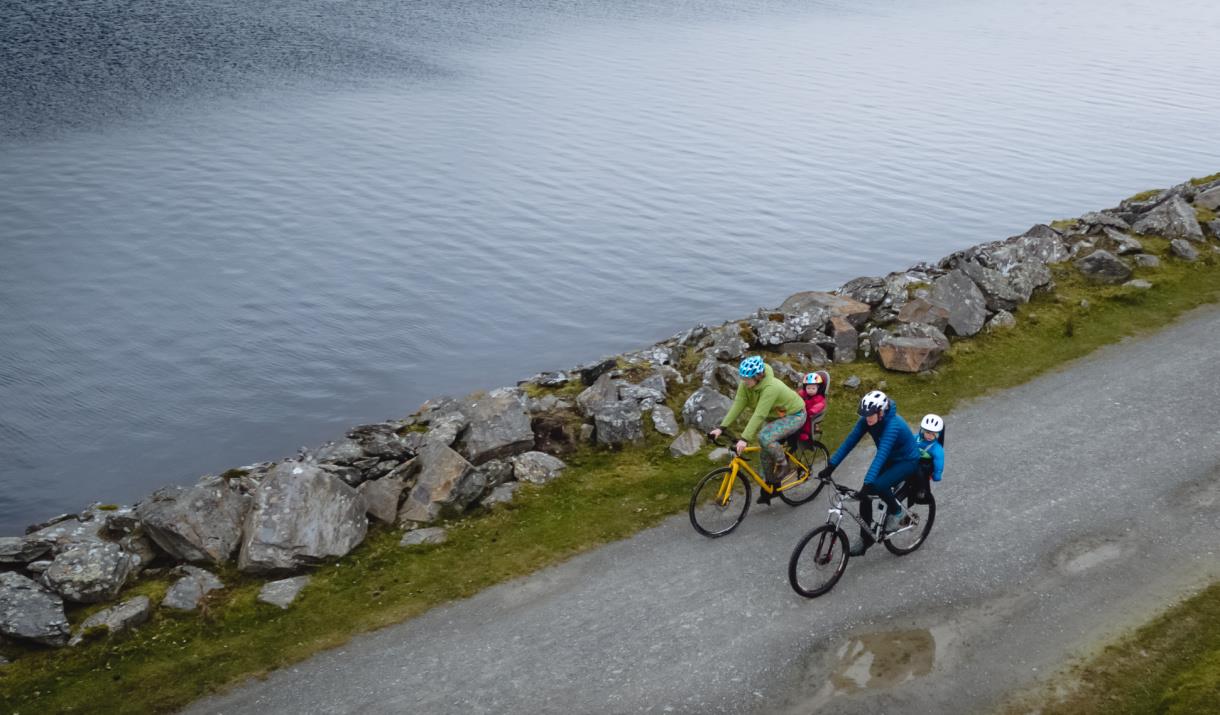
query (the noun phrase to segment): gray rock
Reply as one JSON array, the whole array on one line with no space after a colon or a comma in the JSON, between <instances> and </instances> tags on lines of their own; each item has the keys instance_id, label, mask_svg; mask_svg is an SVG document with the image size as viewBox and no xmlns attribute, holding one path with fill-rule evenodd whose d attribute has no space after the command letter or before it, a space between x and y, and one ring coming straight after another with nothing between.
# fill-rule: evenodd
<instances>
[{"instance_id":1,"label":"gray rock","mask_svg":"<svg viewBox=\"0 0 1220 715\"><path fill-rule=\"evenodd\" d=\"M1159 235L1168 238L1181 238L1193 241L1203 241L1204 238L1194 210L1181 196L1173 196L1140 217L1133 227L1134 231L1141 234Z\"/></svg>"},{"instance_id":2,"label":"gray rock","mask_svg":"<svg viewBox=\"0 0 1220 715\"><path fill-rule=\"evenodd\" d=\"M318 449L313 455L314 461L346 465L350 465L359 460L366 458L362 446L353 439L345 439L335 442L328 442Z\"/></svg>"},{"instance_id":3,"label":"gray rock","mask_svg":"<svg viewBox=\"0 0 1220 715\"><path fill-rule=\"evenodd\" d=\"M680 429L673 411L669 407L662 405L657 405L652 409L651 416L655 430L661 434L669 436L674 436L678 434Z\"/></svg>"},{"instance_id":4,"label":"gray rock","mask_svg":"<svg viewBox=\"0 0 1220 715\"><path fill-rule=\"evenodd\" d=\"M251 505L250 497L241 493L237 485L220 480L208 486L200 485L191 488L169 487L157 491L137 507L136 512L144 531L158 546L179 561L223 563L229 560L241 541L241 530Z\"/></svg>"},{"instance_id":5,"label":"gray rock","mask_svg":"<svg viewBox=\"0 0 1220 715\"><path fill-rule=\"evenodd\" d=\"M947 308L924 298L914 298L906 303L898 313L897 320L906 323L920 323L934 326L943 332L947 327L950 313Z\"/></svg>"},{"instance_id":6,"label":"gray rock","mask_svg":"<svg viewBox=\"0 0 1220 715\"><path fill-rule=\"evenodd\" d=\"M1219 186L1197 193L1193 200L1194 206L1208 209L1212 211L1220 210L1220 186Z\"/></svg>"},{"instance_id":7,"label":"gray rock","mask_svg":"<svg viewBox=\"0 0 1220 715\"><path fill-rule=\"evenodd\" d=\"M512 458L513 472L517 480L538 484L545 484L559 476L562 471L567 465L561 460L551 455L537 451L530 451Z\"/></svg>"},{"instance_id":8,"label":"gray rock","mask_svg":"<svg viewBox=\"0 0 1220 715\"><path fill-rule=\"evenodd\" d=\"M412 522L427 523L440 517L460 514L481 496L485 487L485 476L461 455L442 445L427 445L415 460L420 466L418 481L399 511L398 521L404 524Z\"/></svg>"},{"instance_id":9,"label":"gray rock","mask_svg":"<svg viewBox=\"0 0 1220 715\"><path fill-rule=\"evenodd\" d=\"M665 399L665 393L651 386L631 384L627 383L620 386L619 393L621 399L635 401L645 408L658 403Z\"/></svg>"},{"instance_id":10,"label":"gray rock","mask_svg":"<svg viewBox=\"0 0 1220 715\"><path fill-rule=\"evenodd\" d=\"M965 337L977 334L984 324L987 314L985 297L976 284L962 270L953 270L934 281L931 293L931 301L943 306L949 310L948 328L958 335Z\"/></svg>"},{"instance_id":11,"label":"gray rock","mask_svg":"<svg viewBox=\"0 0 1220 715\"><path fill-rule=\"evenodd\" d=\"M796 316L788 316L782 313L771 313L769 317L755 318L747 321L755 337L750 346L758 348L773 348L783 343L799 341L806 338L814 330L808 318L809 313L803 313ZM780 319L771 319L775 317Z\"/></svg>"},{"instance_id":12,"label":"gray rock","mask_svg":"<svg viewBox=\"0 0 1220 715\"><path fill-rule=\"evenodd\" d=\"M362 483L357 490L365 502L366 514L383 523L393 523L397 517L399 505L405 484L401 477L388 477Z\"/></svg>"},{"instance_id":13,"label":"gray rock","mask_svg":"<svg viewBox=\"0 0 1220 715\"><path fill-rule=\"evenodd\" d=\"M194 566L183 566L176 570L183 575L169 589L161 603L162 607L185 611L193 611L197 609L200 602L206 594L224 587L220 579L210 572Z\"/></svg>"},{"instance_id":14,"label":"gray rock","mask_svg":"<svg viewBox=\"0 0 1220 715\"><path fill-rule=\"evenodd\" d=\"M148 621L152 612L152 606L148 596L138 596L112 607L93 614L84 620L69 642L69 646L75 646L82 642L91 631L98 628L105 628L111 636L138 626Z\"/></svg>"},{"instance_id":15,"label":"gray rock","mask_svg":"<svg viewBox=\"0 0 1220 715\"><path fill-rule=\"evenodd\" d=\"M805 374L788 365L787 363L777 361L772 363L769 363L775 376L782 381L791 385L799 385Z\"/></svg>"},{"instance_id":16,"label":"gray rock","mask_svg":"<svg viewBox=\"0 0 1220 715\"><path fill-rule=\"evenodd\" d=\"M363 449L365 455L383 460L391 460L397 462L411 458L414 454L417 446L409 439L396 433L398 428L397 423L379 423L358 426L350 431L347 436L357 441Z\"/></svg>"},{"instance_id":17,"label":"gray rock","mask_svg":"<svg viewBox=\"0 0 1220 715\"><path fill-rule=\"evenodd\" d=\"M942 352L950 349L950 342L944 333L933 325L917 323L906 323L895 326L892 337L913 338L927 338L932 340ZM880 336L876 341L879 346L888 336Z\"/></svg>"},{"instance_id":18,"label":"gray rock","mask_svg":"<svg viewBox=\"0 0 1220 715\"><path fill-rule=\"evenodd\" d=\"M1115 229L1119 231L1126 231L1130 229L1129 224L1118 217L1113 215L1101 212L1089 212L1082 215L1079 219L1080 222L1091 226L1104 227Z\"/></svg>"},{"instance_id":19,"label":"gray rock","mask_svg":"<svg viewBox=\"0 0 1220 715\"><path fill-rule=\"evenodd\" d=\"M702 433L692 428L688 428L671 443L669 447L669 452L673 457L692 456L702 450L705 443L705 439Z\"/></svg>"},{"instance_id":20,"label":"gray rock","mask_svg":"<svg viewBox=\"0 0 1220 715\"><path fill-rule=\"evenodd\" d=\"M571 379L567 372L559 371L557 372L551 372L541 373L535 383L542 387L564 387Z\"/></svg>"},{"instance_id":21,"label":"gray rock","mask_svg":"<svg viewBox=\"0 0 1220 715\"><path fill-rule=\"evenodd\" d=\"M101 520L81 521L73 516L27 534L24 539L30 549L45 546L50 549L51 554L56 555L69 548L83 544L94 544L105 543L106 539L103 534L106 525Z\"/></svg>"},{"instance_id":22,"label":"gray rock","mask_svg":"<svg viewBox=\"0 0 1220 715\"><path fill-rule=\"evenodd\" d=\"M1207 226L1211 232L1214 237L1220 238L1220 219L1208 222Z\"/></svg>"},{"instance_id":23,"label":"gray rock","mask_svg":"<svg viewBox=\"0 0 1220 715\"><path fill-rule=\"evenodd\" d=\"M733 401L716 390L709 387L703 387L691 394L683 405L682 414L684 424L705 434L718 426L731 407Z\"/></svg>"},{"instance_id":24,"label":"gray rock","mask_svg":"<svg viewBox=\"0 0 1220 715\"><path fill-rule=\"evenodd\" d=\"M604 373L594 383L579 394L576 399L577 406L583 416L590 417L603 405L617 402L619 398L619 391L622 381L614 380L610 373Z\"/></svg>"},{"instance_id":25,"label":"gray rock","mask_svg":"<svg viewBox=\"0 0 1220 715\"><path fill-rule=\"evenodd\" d=\"M368 525L365 503L357 491L314 465L286 461L273 469L255 490L252 508L247 516L238 561L239 570L247 573L264 574L291 571L348 553L365 539Z\"/></svg>"},{"instance_id":26,"label":"gray rock","mask_svg":"<svg viewBox=\"0 0 1220 715\"><path fill-rule=\"evenodd\" d=\"M794 314L808 312L824 311L827 315L827 319L837 316L845 318L853 325L859 328L867 321L871 313L871 305L847 297L819 291L807 291L794 294L788 297L778 309L783 312Z\"/></svg>"},{"instance_id":27,"label":"gray rock","mask_svg":"<svg viewBox=\"0 0 1220 715\"><path fill-rule=\"evenodd\" d=\"M1170 250L1173 255L1187 261L1193 261L1197 260L1199 255L1197 250L1187 241L1181 238L1170 241Z\"/></svg>"},{"instance_id":28,"label":"gray rock","mask_svg":"<svg viewBox=\"0 0 1220 715\"><path fill-rule=\"evenodd\" d=\"M595 430L593 424L582 424L580 428L580 440L584 443L592 443L595 438Z\"/></svg>"},{"instance_id":29,"label":"gray rock","mask_svg":"<svg viewBox=\"0 0 1220 715\"><path fill-rule=\"evenodd\" d=\"M881 304L887 296L887 284L885 279L878 277L860 277L850 281L842 286L837 292L854 300L875 307Z\"/></svg>"},{"instance_id":30,"label":"gray rock","mask_svg":"<svg viewBox=\"0 0 1220 715\"><path fill-rule=\"evenodd\" d=\"M1106 228L1103 232L1105 237L1098 245L1119 255L1126 255L1140 253L1144 250L1140 241L1133 237L1110 228Z\"/></svg>"},{"instance_id":31,"label":"gray rock","mask_svg":"<svg viewBox=\"0 0 1220 715\"><path fill-rule=\"evenodd\" d=\"M101 602L115 597L127 580L132 571L132 556L116 543L82 543L68 548L55 557L40 579L44 585L68 600L85 603Z\"/></svg>"},{"instance_id":32,"label":"gray rock","mask_svg":"<svg viewBox=\"0 0 1220 715\"><path fill-rule=\"evenodd\" d=\"M293 603L299 594L310 581L312 576L303 575L269 582L261 588L257 597L258 601L286 609Z\"/></svg>"},{"instance_id":33,"label":"gray rock","mask_svg":"<svg viewBox=\"0 0 1220 715\"><path fill-rule=\"evenodd\" d=\"M988 311L993 312L1000 310L1014 310L1018 304L1025 302L1022 295L1013 287L1008 279L998 271L983 266L974 262L966 261L959 264L959 269L967 275L978 287L984 295Z\"/></svg>"},{"instance_id":34,"label":"gray rock","mask_svg":"<svg viewBox=\"0 0 1220 715\"><path fill-rule=\"evenodd\" d=\"M583 384L588 385L592 385L604 374L614 369L617 365L617 358L607 358L594 365L585 367L578 368L573 372L578 372Z\"/></svg>"},{"instance_id":35,"label":"gray rock","mask_svg":"<svg viewBox=\"0 0 1220 715\"><path fill-rule=\"evenodd\" d=\"M792 343L786 343L778 346L778 351L782 354L799 356L806 362L818 366L828 364L830 359L825 349L820 345L813 342L794 342Z\"/></svg>"},{"instance_id":36,"label":"gray rock","mask_svg":"<svg viewBox=\"0 0 1220 715\"><path fill-rule=\"evenodd\" d=\"M446 530L440 527L429 527L406 532L399 543L401 547L442 544L447 541L447 534Z\"/></svg>"},{"instance_id":37,"label":"gray rock","mask_svg":"<svg viewBox=\"0 0 1220 715\"><path fill-rule=\"evenodd\" d=\"M855 390L859 388L861 384L861 380L857 375L852 375L846 379L841 383L843 387L851 390Z\"/></svg>"},{"instance_id":38,"label":"gray rock","mask_svg":"<svg viewBox=\"0 0 1220 715\"><path fill-rule=\"evenodd\" d=\"M704 353L718 360L741 360L749 346L740 336L740 327L735 323L731 323L712 332L701 344L708 343Z\"/></svg>"},{"instance_id":39,"label":"gray rock","mask_svg":"<svg viewBox=\"0 0 1220 715\"><path fill-rule=\"evenodd\" d=\"M514 466L513 459L500 459L487 462L476 468L481 474L481 480L484 484L485 490L491 489L510 481L514 478Z\"/></svg>"},{"instance_id":40,"label":"gray rock","mask_svg":"<svg viewBox=\"0 0 1220 715\"><path fill-rule=\"evenodd\" d=\"M36 574L42 574L52 563L52 561L43 559L30 562L26 565L26 569L31 573Z\"/></svg>"},{"instance_id":41,"label":"gray rock","mask_svg":"<svg viewBox=\"0 0 1220 715\"><path fill-rule=\"evenodd\" d=\"M878 352L881 363L886 369L912 373L925 371L935 367L943 351L932 339L915 337L892 337L881 342L878 347Z\"/></svg>"},{"instance_id":42,"label":"gray rock","mask_svg":"<svg viewBox=\"0 0 1220 715\"><path fill-rule=\"evenodd\" d=\"M1053 286L1053 275L1045 262L1031 259L1012 268L1007 275L1010 284L1019 296L1020 302L1028 302L1036 289L1043 288L1049 288Z\"/></svg>"},{"instance_id":43,"label":"gray rock","mask_svg":"<svg viewBox=\"0 0 1220 715\"><path fill-rule=\"evenodd\" d=\"M998 332L1010 329L1016 326L1016 319L1010 312L1000 310L988 322L985 327L985 332Z\"/></svg>"},{"instance_id":44,"label":"gray rock","mask_svg":"<svg viewBox=\"0 0 1220 715\"><path fill-rule=\"evenodd\" d=\"M1117 257L1104 250L1097 250L1089 254L1075 260L1074 264L1086 277L1095 282L1116 284L1124 282L1131 276L1131 269Z\"/></svg>"},{"instance_id":45,"label":"gray rock","mask_svg":"<svg viewBox=\"0 0 1220 715\"><path fill-rule=\"evenodd\" d=\"M1136 266L1150 268L1160 267L1160 259L1156 256L1149 254L1137 254L1131 257Z\"/></svg>"},{"instance_id":46,"label":"gray rock","mask_svg":"<svg viewBox=\"0 0 1220 715\"><path fill-rule=\"evenodd\" d=\"M1150 282L1143 279L1133 279L1123 284L1125 287L1143 290L1151 289L1154 285Z\"/></svg>"},{"instance_id":47,"label":"gray rock","mask_svg":"<svg viewBox=\"0 0 1220 715\"><path fill-rule=\"evenodd\" d=\"M0 537L0 563L24 564L33 561L49 551L51 547L49 543L36 541L32 542L20 537Z\"/></svg>"},{"instance_id":48,"label":"gray rock","mask_svg":"<svg viewBox=\"0 0 1220 715\"><path fill-rule=\"evenodd\" d=\"M507 457L527 451L534 447L534 436L522 397L517 391L503 388L491 391L486 397L475 400L467 409L470 422L461 452L472 463L477 465L496 458Z\"/></svg>"},{"instance_id":49,"label":"gray rock","mask_svg":"<svg viewBox=\"0 0 1220 715\"><path fill-rule=\"evenodd\" d=\"M720 447L710 451L708 455L709 461L717 463L726 463L732 458L732 452L728 448Z\"/></svg>"},{"instance_id":50,"label":"gray rock","mask_svg":"<svg viewBox=\"0 0 1220 715\"><path fill-rule=\"evenodd\" d=\"M621 401L602 405L594 414L594 422L596 437L598 444L609 446L618 446L628 442L638 442L643 440L642 413L637 403L628 401Z\"/></svg>"},{"instance_id":51,"label":"gray rock","mask_svg":"<svg viewBox=\"0 0 1220 715\"><path fill-rule=\"evenodd\" d=\"M521 486L519 482L510 482L496 487L482 500L483 506L490 507L494 505L511 502L516 492Z\"/></svg>"},{"instance_id":52,"label":"gray rock","mask_svg":"<svg viewBox=\"0 0 1220 715\"><path fill-rule=\"evenodd\" d=\"M469 424L467 417L461 412L452 412L430 421L429 429L425 436L425 443L439 444L445 446L452 446Z\"/></svg>"},{"instance_id":53,"label":"gray rock","mask_svg":"<svg viewBox=\"0 0 1220 715\"><path fill-rule=\"evenodd\" d=\"M843 317L835 316L830 321L831 332L835 346L833 352L835 362L841 363L854 361L859 347L859 333L853 325Z\"/></svg>"},{"instance_id":54,"label":"gray rock","mask_svg":"<svg viewBox=\"0 0 1220 715\"><path fill-rule=\"evenodd\" d=\"M70 631L61 598L30 579L15 572L0 572L0 635L26 640L53 646L61 646L67 643Z\"/></svg>"}]
</instances>

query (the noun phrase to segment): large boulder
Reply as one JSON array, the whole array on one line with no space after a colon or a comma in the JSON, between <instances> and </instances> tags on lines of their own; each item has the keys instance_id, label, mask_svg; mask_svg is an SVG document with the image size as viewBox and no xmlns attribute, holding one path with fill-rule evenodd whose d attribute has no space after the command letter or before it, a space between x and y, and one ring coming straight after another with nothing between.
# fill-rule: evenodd
<instances>
[{"instance_id":1,"label":"large boulder","mask_svg":"<svg viewBox=\"0 0 1220 715\"><path fill-rule=\"evenodd\" d=\"M0 563L19 564L24 564L35 560L50 550L51 545L45 542L29 541L20 537L0 537Z\"/></svg>"},{"instance_id":2,"label":"large boulder","mask_svg":"<svg viewBox=\"0 0 1220 715\"><path fill-rule=\"evenodd\" d=\"M213 573L194 566L183 566L176 570L182 575L168 590L161 603L163 607L186 611L192 611L196 609L203 598L209 592L223 588L223 583Z\"/></svg>"},{"instance_id":3,"label":"large boulder","mask_svg":"<svg viewBox=\"0 0 1220 715\"><path fill-rule=\"evenodd\" d=\"M433 443L448 446L452 446L469 424L469 420L463 412L455 411L438 417L430 421L429 428L423 439L425 443Z\"/></svg>"},{"instance_id":4,"label":"large boulder","mask_svg":"<svg viewBox=\"0 0 1220 715\"><path fill-rule=\"evenodd\" d=\"M706 355L710 356L716 360L726 360L731 361L741 359L749 347L747 342L740 335L741 330L737 323L730 323L711 332L700 344Z\"/></svg>"},{"instance_id":5,"label":"large boulder","mask_svg":"<svg viewBox=\"0 0 1220 715\"><path fill-rule=\"evenodd\" d=\"M1170 243L1170 250L1173 255L1187 261L1193 261L1197 260L1199 256L1198 252L1188 241L1181 239L1173 239Z\"/></svg>"},{"instance_id":6,"label":"large boulder","mask_svg":"<svg viewBox=\"0 0 1220 715\"><path fill-rule=\"evenodd\" d=\"M96 629L104 628L108 635L114 635L140 625L148 621L152 612L151 600L146 596L138 596L91 615L82 622L76 633L69 641L69 645L78 645Z\"/></svg>"},{"instance_id":7,"label":"large boulder","mask_svg":"<svg viewBox=\"0 0 1220 715\"><path fill-rule=\"evenodd\" d=\"M778 351L782 354L799 356L804 361L811 364L820 366L830 362L830 358L826 351L826 349L819 344L814 342L795 342L782 344L778 347Z\"/></svg>"},{"instance_id":8,"label":"large boulder","mask_svg":"<svg viewBox=\"0 0 1220 715\"><path fill-rule=\"evenodd\" d=\"M566 465L562 460L543 452L534 451L515 456L512 460L513 472L517 480L538 484L544 484L558 477Z\"/></svg>"},{"instance_id":9,"label":"large boulder","mask_svg":"<svg viewBox=\"0 0 1220 715\"><path fill-rule=\"evenodd\" d=\"M871 312L871 306L863 302L831 293L815 291L806 291L791 295L778 307L781 312L796 314L807 312L826 311L828 319L837 316L845 318L853 325L859 328L867 321Z\"/></svg>"},{"instance_id":10,"label":"large boulder","mask_svg":"<svg viewBox=\"0 0 1220 715\"><path fill-rule=\"evenodd\" d=\"M690 395L683 405L682 414L684 424L706 433L719 426L720 422L727 414L733 403L731 399L711 387L702 387Z\"/></svg>"},{"instance_id":11,"label":"large boulder","mask_svg":"<svg viewBox=\"0 0 1220 715\"><path fill-rule=\"evenodd\" d=\"M887 337L918 338L929 338L943 351L949 351L950 343L944 332L935 326L921 323L911 323L904 323L894 326L891 335L881 336L875 341L879 345Z\"/></svg>"},{"instance_id":12,"label":"large boulder","mask_svg":"<svg viewBox=\"0 0 1220 715\"><path fill-rule=\"evenodd\" d=\"M986 300L982 292L966 273L959 269L951 271L933 282L930 299L949 310L948 328L957 335L965 337L972 336L979 332L983 326L987 317Z\"/></svg>"},{"instance_id":13,"label":"large boulder","mask_svg":"<svg viewBox=\"0 0 1220 715\"><path fill-rule=\"evenodd\" d=\"M1203 241L1204 237L1193 207L1180 196L1174 195L1139 218L1132 227L1136 233L1158 235L1168 238L1181 238L1193 241Z\"/></svg>"},{"instance_id":14,"label":"large boulder","mask_svg":"<svg viewBox=\"0 0 1220 715\"><path fill-rule=\"evenodd\" d=\"M1130 225L1119 217L1109 213L1101 212L1089 212L1084 214L1079 218L1079 222L1093 229L1097 229L1108 228L1120 231L1126 231L1130 229Z\"/></svg>"},{"instance_id":15,"label":"large boulder","mask_svg":"<svg viewBox=\"0 0 1220 715\"><path fill-rule=\"evenodd\" d=\"M1127 234L1107 227L1103 232L1103 238L1098 241L1097 245L1118 255L1127 255L1141 253L1143 250L1143 246L1139 240Z\"/></svg>"},{"instance_id":16,"label":"large boulder","mask_svg":"<svg viewBox=\"0 0 1220 715\"><path fill-rule=\"evenodd\" d=\"M238 565L243 572L261 574L294 571L330 558L344 556L364 540L368 526L365 503L355 489L312 464L286 462L279 465L264 478L254 493L253 505L245 524Z\"/></svg>"},{"instance_id":17,"label":"large boulder","mask_svg":"<svg viewBox=\"0 0 1220 715\"><path fill-rule=\"evenodd\" d=\"M529 417L520 393L515 390L504 388L491 391L487 396L474 400L465 411L470 420L461 452L472 463L477 465L492 459L511 456L532 449L534 445L534 436Z\"/></svg>"},{"instance_id":18,"label":"large boulder","mask_svg":"<svg viewBox=\"0 0 1220 715\"><path fill-rule=\"evenodd\" d=\"M932 325L943 331L947 327L950 313L948 309L925 298L914 298L903 305L897 316L898 321L905 323L916 323Z\"/></svg>"},{"instance_id":19,"label":"large boulder","mask_svg":"<svg viewBox=\"0 0 1220 715\"><path fill-rule=\"evenodd\" d=\"M701 451L706 440L700 431L693 428L688 428L671 443L669 447L670 454L674 457L691 456Z\"/></svg>"},{"instance_id":20,"label":"large boulder","mask_svg":"<svg viewBox=\"0 0 1220 715\"><path fill-rule=\"evenodd\" d=\"M1080 272L1093 281L1103 283L1116 284L1124 282L1130 278L1131 270L1122 260L1105 250L1096 250L1089 254L1075 260L1074 264Z\"/></svg>"},{"instance_id":21,"label":"large boulder","mask_svg":"<svg viewBox=\"0 0 1220 715\"><path fill-rule=\"evenodd\" d=\"M68 642L70 630L61 598L30 579L15 572L0 572L0 635L26 640L53 646L62 646Z\"/></svg>"},{"instance_id":22,"label":"large boulder","mask_svg":"<svg viewBox=\"0 0 1220 715\"><path fill-rule=\"evenodd\" d=\"M935 367L942 353L941 348L931 338L905 337L891 337L881 341L878 347L878 351L881 363L886 369L912 373L925 371Z\"/></svg>"},{"instance_id":23,"label":"large boulder","mask_svg":"<svg viewBox=\"0 0 1220 715\"><path fill-rule=\"evenodd\" d=\"M416 459L419 471L417 482L399 511L398 521L403 524L432 522L444 515L456 515L462 513L472 503L481 497L486 485L485 476L461 455L444 445L432 444L424 447Z\"/></svg>"},{"instance_id":24,"label":"large boulder","mask_svg":"<svg viewBox=\"0 0 1220 715\"><path fill-rule=\"evenodd\" d=\"M972 261L966 261L959 264L959 268L975 283L984 295L988 312L994 312L1000 310L1013 310L1019 304L1025 301L1020 293L1013 287L1008 279L997 270L991 269Z\"/></svg>"},{"instance_id":25,"label":"large boulder","mask_svg":"<svg viewBox=\"0 0 1220 715\"><path fill-rule=\"evenodd\" d=\"M859 347L859 334L856 328L846 318L839 316L834 316L830 322L831 335L834 342L833 356L835 362L841 363L854 361Z\"/></svg>"},{"instance_id":26,"label":"large boulder","mask_svg":"<svg viewBox=\"0 0 1220 715\"><path fill-rule=\"evenodd\" d=\"M137 507L136 513L146 533L162 549L179 561L223 563L229 560L241 541L242 527L251 505L250 496L242 494L236 483L218 478L189 488L171 487L160 489Z\"/></svg>"},{"instance_id":27,"label":"large boulder","mask_svg":"<svg viewBox=\"0 0 1220 715\"><path fill-rule=\"evenodd\" d=\"M85 603L101 602L114 598L126 582L133 569L133 557L117 543L83 543L69 548L58 554L41 576L43 584L68 600Z\"/></svg>"},{"instance_id":28,"label":"large boulder","mask_svg":"<svg viewBox=\"0 0 1220 715\"><path fill-rule=\"evenodd\" d=\"M841 295L846 296L858 302L865 303L872 307L878 306L887 298L887 284L886 279L878 277L859 277L844 284L837 292Z\"/></svg>"},{"instance_id":29,"label":"large boulder","mask_svg":"<svg viewBox=\"0 0 1220 715\"><path fill-rule=\"evenodd\" d=\"M656 405L651 412L651 416L654 428L659 433L669 436L673 436L677 435L680 429L673 411L669 407L662 405Z\"/></svg>"},{"instance_id":30,"label":"large boulder","mask_svg":"<svg viewBox=\"0 0 1220 715\"><path fill-rule=\"evenodd\" d=\"M276 606L282 609L287 609L294 601L311 579L310 575L304 575L268 582L261 588L257 597L257 601Z\"/></svg>"},{"instance_id":31,"label":"large boulder","mask_svg":"<svg viewBox=\"0 0 1220 715\"><path fill-rule=\"evenodd\" d=\"M377 480L367 481L361 484L357 490L364 500L366 513L373 518L383 523L393 523L397 517L401 496L405 488L405 481L400 477L385 477Z\"/></svg>"},{"instance_id":32,"label":"large boulder","mask_svg":"<svg viewBox=\"0 0 1220 715\"><path fill-rule=\"evenodd\" d=\"M642 413L639 405L632 401L619 401L619 402L603 404L594 414L595 433L598 444L609 446L618 446L628 442L638 442L643 440Z\"/></svg>"},{"instance_id":33,"label":"large boulder","mask_svg":"<svg viewBox=\"0 0 1220 715\"><path fill-rule=\"evenodd\" d=\"M619 390L624 381L612 379L611 373L604 373L591 385L579 394L576 399L577 406L583 416L590 417L603 405L619 401Z\"/></svg>"},{"instance_id":34,"label":"large boulder","mask_svg":"<svg viewBox=\"0 0 1220 715\"><path fill-rule=\"evenodd\" d=\"M1195 196L1193 203L1195 207L1199 207L1214 211L1220 210L1220 185L1215 187L1202 191Z\"/></svg>"}]
</instances>

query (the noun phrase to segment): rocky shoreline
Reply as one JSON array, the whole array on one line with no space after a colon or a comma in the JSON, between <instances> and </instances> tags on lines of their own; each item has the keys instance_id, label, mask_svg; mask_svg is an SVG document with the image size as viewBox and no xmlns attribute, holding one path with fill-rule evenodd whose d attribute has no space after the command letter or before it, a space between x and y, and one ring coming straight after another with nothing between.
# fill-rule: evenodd
<instances>
[{"instance_id":1,"label":"rocky shoreline","mask_svg":"<svg viewBox=\"0 0 1220 715\"><path fill-rule=\"evenodd\" d=\"M892 371L921 372L935 368L951 341L1015 326L1021 306L1038 293L1055 290L1051 265L1068 263L1093 282L1150 288L1150 282L1132 278L1132 267L1155 267L1161 259L1144 251L1141 236L1169 238L1168 260L1194 261L1204 251L1220 251L1220 179L1215 176L1124 200L1118 206L1052 225L1036 225L1021 235L976 246L881 277L860 277L831 292L808 291L795 294L776 307L716 326L699 325L652 346L567 370L541 373L516 385L456 398L432 399L411 416L352 428L342 438L278 461L249 465L202 477L195 485L164 487L133 506L95 505L30 526L23 536L0 537L0 637L58 647L138 626L156 609L198 610L207 593L226 587L211 569L224 564L267 580L258 600L285 609L308 583L309 568L346 555L365 540L371 520L404 530L403 548L445 540L445 530L430 524L510 500L521 482L543 484L563 475L563 455L588 442L613 450L641 441L649 431L672 437L670 452L677 458L703 449L703 435L727 412L736 383L736 362L747 353L763 353L780 377L794 383L802 370L870 358ZM120 602L124 587L150 568L174 575L175 581L159 605L140 595L92 614L72 632L64 605Z\"/></svg>"}]
</instances>

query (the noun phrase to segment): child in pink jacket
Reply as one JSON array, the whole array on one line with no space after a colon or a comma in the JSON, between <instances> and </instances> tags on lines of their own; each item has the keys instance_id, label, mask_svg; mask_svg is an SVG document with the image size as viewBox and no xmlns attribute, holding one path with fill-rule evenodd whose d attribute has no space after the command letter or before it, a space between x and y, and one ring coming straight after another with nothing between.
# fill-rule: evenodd
<instances>
[{"instance_id":1,"label":"child in pink jacket","mask_svg":"<svg viewBox=\"0 0 1220 715\"><path fill-rule=\"evenodd\" d=\"M797 394L803 399L806 409L806 421L798 433L798 441L807 442L814 439L815 424L819 421L826 407L826 393L830 375L824 371L810 372L804 376L802 386L797 390Z\"/></svg>"}]
</instances>

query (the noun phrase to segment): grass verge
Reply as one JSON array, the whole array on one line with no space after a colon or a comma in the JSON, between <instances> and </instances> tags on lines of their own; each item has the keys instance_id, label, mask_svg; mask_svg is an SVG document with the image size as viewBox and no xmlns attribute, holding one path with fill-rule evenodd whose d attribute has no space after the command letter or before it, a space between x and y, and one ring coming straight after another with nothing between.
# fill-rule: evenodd
<instances>
[{"instance_id":1,"label":"grass verge","mask_svg":"<svg viewBox=\"0 0 1220 715\"><path fill-rule=\"evenodd\" d=\"M1217 711L1217 699L1220 694L1220 584L1215 584L1174 607L1118 642L1108 647L1089 662L1074 668L1065 675L1073 682L1067 689L1053 683L1047 689L1060 691L1033 696L1026 702L1011 706L1007 712L1039 712L1043 715L1107 715L1157 713L1161 715L1192 715Z\"/></svg>"},{"instance_id":2,"label":"grass verge","mask_svg":"<svg viewBox=\"0 0 1220 715\"><path fill-rule=\"evenodd\" d=\"M208 600L203 614L178 616L158 609L151 622L128 634L55 651L5 644L2 652L15 662L0 668L0 704L5 712L143 712L172 710L251 675L259 675L347 641L352 635L409 619L437 605L532 572L598 546L631 535L685 509L692 485L711 467L703 456L673 460L666 451L667 440L651 432L643 446L614 453L585 450L571 456L565 476L544 488L524 487L515 501L450 523L450 540L444 545L402 549L394 529L374 529L365 543L342 561L318 568L311 583L292 607L286 611L255 601L261 582L226 568L219 572L228 587ZM1189 309L1220 300L1220 257L1208 246L1199 262L1186 263L1167 257L1167 241L1144 237L1145 250L1163 255L1162 266L1136 272L1154 283L1153 289L1090 286L1067 265L1055 268L1057 292L1038 296L1019 312L1017 328L956 343L938 369L927 375L893 374L866 362L833 367L835 386L848 374L860 375L864 391L884 380L906 416L949 411L960 401L1018 384L1126 336L1156 329ZM834 445L852 425L854 394L836 386L831 393L825 440ZM143 579L123 597L144 593L158 601L169 583L166 577ZM73 625L96 608L71 611Z\"/></svg>"}]
</instances>

